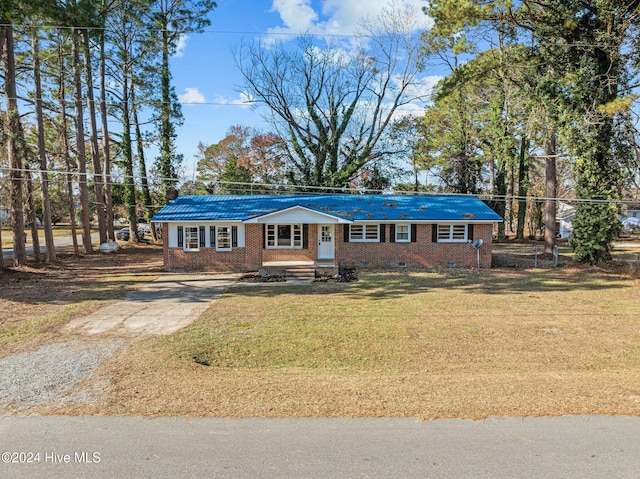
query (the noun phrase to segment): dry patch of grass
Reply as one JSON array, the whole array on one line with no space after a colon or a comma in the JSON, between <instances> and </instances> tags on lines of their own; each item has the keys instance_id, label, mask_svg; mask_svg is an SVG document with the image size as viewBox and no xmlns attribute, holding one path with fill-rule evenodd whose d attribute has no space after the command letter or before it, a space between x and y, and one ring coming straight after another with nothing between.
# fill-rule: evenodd
<instances>
[{"instance_id":1,"label":"dry patch of grass","mask_svg":"<svg viewBox=\"0 0 640 479\"><path fill-rule=\"evenodd\" d=\"M480 418L493 415L640 414L640 281L627 275L593 271L563 269L516 271L501 270L363 274L356 284L315 284L310 287L235 287L222 297L195 323L174 335L131 343L123 353L112 359L102 373L112 382L103 402L78 406L70 413L103 414L253 416L399 416Z\"/></svg>"},{"instance_id":2,"label":"dry patch of grass","mask_svg":"<svg viewBox=\"0 0 640 479\"><path fill-rule=\"evenodd\" d=\"M33 349L43 344L60 340L60 328L72 319L89 314L109 302L123 298L126 292L137 288L156 278L161 270L161 247L152 245L131 245L114 255L97 254L79 257L63 257L58 263L46 266L34 265L0 272L0 312L0 357Z\"/></svg>"}]
</instances>

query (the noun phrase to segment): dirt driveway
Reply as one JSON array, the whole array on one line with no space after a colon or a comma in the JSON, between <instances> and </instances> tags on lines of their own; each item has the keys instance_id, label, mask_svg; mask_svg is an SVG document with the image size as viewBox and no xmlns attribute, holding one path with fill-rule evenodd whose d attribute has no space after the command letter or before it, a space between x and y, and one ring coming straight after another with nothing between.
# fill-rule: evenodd
<instances>
[{"instance_id":1,"label":"dirt driveway","mask_svg":"<svg viewBox=\"0 0 640 479\"><path fill-rule=\"evenodd\" d=\"M186 326L198 318L225 289L237 281L240 275L230 273L226 274L166 274L135 291L129 292L125 299L104 307L87 316L72 320L64 327L63 332L93 335L107 333L120 336L130 336L170 334Z\"/></svg>"}]
</instances>

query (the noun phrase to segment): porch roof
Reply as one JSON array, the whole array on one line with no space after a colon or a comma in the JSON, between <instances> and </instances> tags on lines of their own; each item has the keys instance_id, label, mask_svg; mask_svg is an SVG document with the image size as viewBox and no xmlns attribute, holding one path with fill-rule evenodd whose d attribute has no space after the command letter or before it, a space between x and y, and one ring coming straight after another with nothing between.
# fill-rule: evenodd
<instances>
[{"instance_id":1,"label":"porch roof","mask_svg":"<svg viewBox=\"0 0 640 479\"><path fill-rule=\"evenodd\" d=\"M493 223L502 221L501 217L475 196L457 195L203 195L201 196L179 196L160 210L152 219L153 222L206 221L255 222L257 218L298 207L340 219L343 222L446 222Z\"/></svg>"}]
</instances>

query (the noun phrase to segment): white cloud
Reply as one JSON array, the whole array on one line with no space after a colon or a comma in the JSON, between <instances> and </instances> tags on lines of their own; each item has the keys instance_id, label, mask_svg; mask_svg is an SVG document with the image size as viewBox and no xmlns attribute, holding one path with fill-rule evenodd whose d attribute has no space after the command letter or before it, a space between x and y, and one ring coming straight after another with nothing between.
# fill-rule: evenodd
<instances>
[{"instance_id":1,"label":"white cloud","mask_svg":"<svg viewBox=\"0 0 640 479\"><path fill-rule=\"evenodd\" d=\"M187 41L189 40L189 36L184 34L179 37L178 42L176 48L176 52L174 53L174 57L181 57L184 55L184 51L186 47Z\"/></svg>"},{"instance_id":2,"label":"white cloud","mask_svg":"<svg viewBox=\"0 0 640 479\"><path fill-rule=\"evenodd\" d=\"M404 6L415 9L415 28L426 29L431 27L432 23L431 19L422 13L421 8L427 4L422 0L321 0L319 11L314 10L310 0L274 0L272 10L280 14L283 25L268 30L269 33L287 33L298 34L308 32L318 35L353 35L364 19L377 17L393 3L399 6Z\"/></svg>"},{"instance_id":3,"label":"white cloud","mask_svg":"<svg viewBox=\"0 0 640 479\"><path fill-rule=\"evenodd\" d=\"M183 104L192 104L205 103L206 100L203 94L196 88L185 88L185 93L178 96L179 101Z\"/></svg>"},{"instance_id":4,"label":"white cloud","mask_svg":"<svg viewBox=\"0 0 640 479\"><path fill-rule=\"evenodd\" d=\"M252 97L248 94L244 92L240 92L238 98L231 98L225 97L221 95L216 96L214 103L218 105L233 105L248 108L254 105L254 101Z\"/></svg>"},{"instance_id":5,"label":"white cloud","mask_svg":"<svg viewBox=\"0 0 640 479\"><path fill-rule=\"evenodd\" d=\"M436 75L427 75L420 78L416 78L415 82L407 88L407 97L410 101L400 107L394 112L393 119L394 121L406 116L422 116L425 111L425 106L431 102L431 97L434 88L443 77ZM393 79L398 80L399 78Z\"/></svg>"},{"instance_id":6,"label":"white cloud","mask_svg":"<svg viewBox=\"0 0 640 479\"><path fill-rule=\"evenodd\" d=\"M296 32L303 32L310 28L318 18L317 13L313 10L310 0L274 0L272 10L278 12L283 23L288 30Z\"/></svg>"},{"instance_id":7,"label":"white cloud","mask_svg":"<svg viewBox=\"0 0 640 479\"><path fill-rule=\"evenodd\" d=\"M407 88L407 94L409 98L415 98L421 101L429 101L433 92L433 90L437 83L443 79L443 77L438 75L427 75L420 78L416 77L414 83ZM401 76L397 76L393 79L396 84L401 80Z\"/></svg>"}]
</instances>

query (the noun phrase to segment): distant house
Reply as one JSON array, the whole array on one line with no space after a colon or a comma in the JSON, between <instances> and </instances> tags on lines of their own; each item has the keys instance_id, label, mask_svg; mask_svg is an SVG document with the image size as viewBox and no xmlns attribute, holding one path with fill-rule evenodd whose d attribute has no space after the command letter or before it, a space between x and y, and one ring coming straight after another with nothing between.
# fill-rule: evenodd
<instances>
[{"instance_id":1,"label":"distant house","mask_svg":"<svg viewBox=\"0 0 640 479\"><path fill-rule=\"evenodd\" d=\"M572 221L577 209L573 206L563 202L559 202L556 215L556 235L560 238L566 239L569 238L573 231Z\"/></svg>"},{"instance_id":2,"label":"distant house","mask_svg":"<svg viewBox=\"0 0 640 479\"><path fill-rule=\"evenodd\" d=\"M162 226L164 246L164 266L167 271L248 271L276 266L307 265L317 268L336 268L340 263L360 267L475 267L478 253L481 267L491 267L492 233L495 224L502 218L476 197L452 195L242 195L235 196L211 195L207 196L179 196L164 207L152 218L153 222ZM480 239L483 243L476 252L473 242Z\"/></svg>"},{"instance_id":3,"label":"distant house","mask_svg":"<svg viewBox=\"0 0 640 479\"><path fill-rule=\"evenodd\" d=\"M640 228L640 210L637 204L628 205L624 215L618 216L621 222L623 227L623 231L629 233L633 232L637 232Z\"/></svg>"},{"instance_id":4,"label":"distant house","mask_svg":"<svg viewBox=\"0 0 640 479\"><path fill-rule=\"evenodd\" d=\"M0 206L0 225L6 225L8 224L11 217L11 209L5 206Z\"/></svg>"}]
</instances>

